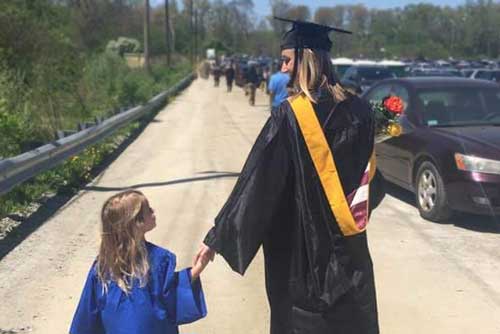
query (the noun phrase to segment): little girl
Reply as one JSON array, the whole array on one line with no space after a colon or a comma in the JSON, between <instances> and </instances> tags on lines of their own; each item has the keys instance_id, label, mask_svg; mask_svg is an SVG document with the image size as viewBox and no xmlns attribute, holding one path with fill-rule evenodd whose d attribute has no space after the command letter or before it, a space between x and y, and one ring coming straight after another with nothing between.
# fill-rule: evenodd
<instances>
[{"instance_id":1,"label":"little girl","mask_svg":"<svg viewBox=\"0 0 500 334\"><path fill-rule=\"evenodd\" d=\"M145 196L139 191L129 190L113 196L106 201L101 211L102 229L102 238L99 253L89 272L70 330L72 334L178 334L178 325L192 322L204 317L207 312L199 275L207 264L197 260L193 268L175 272L176 260L175 255L167 250L146 241L143 235L156 226L156 218Z\"/></svg>"}]
</instances>

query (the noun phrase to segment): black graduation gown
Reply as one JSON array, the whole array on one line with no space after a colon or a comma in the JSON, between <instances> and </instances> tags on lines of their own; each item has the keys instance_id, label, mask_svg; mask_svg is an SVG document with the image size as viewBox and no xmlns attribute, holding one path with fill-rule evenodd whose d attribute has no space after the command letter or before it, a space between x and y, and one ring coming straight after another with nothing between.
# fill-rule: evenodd
<instances>
[{"instance_id":1,"label":"black graduation gown","mask_svg":"<svg viewBox=\"0 0 500 334\"><path fill-rule=\"evenodd\" d=\"M254 257L260 246L264 246L266 277L266 286L271 312L271 334L278 334L370 334L379 332L373 271L365 232L344 238L332 212L290 104L286 100L276 113L272 114L264 126L253 147L232 193L216 218L214 227L209 231L203 242L223 256L233 270L243 274ZM370 108L364 101L353 95L338 104L324 128L325 134L333 154L343 188L346 194L357 188L374 147L374 122ZM313 105L322 126L334 104L333 99L324 93L318 104ZM370 208L376 207L384 195L378 173L370 185Z\"/></svg>"}]
</instances>

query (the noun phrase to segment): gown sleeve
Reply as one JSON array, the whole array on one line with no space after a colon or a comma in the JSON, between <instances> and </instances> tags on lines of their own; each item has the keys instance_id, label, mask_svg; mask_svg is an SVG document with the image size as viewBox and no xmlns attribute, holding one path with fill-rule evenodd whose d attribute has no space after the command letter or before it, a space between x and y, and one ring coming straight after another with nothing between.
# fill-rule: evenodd
<instances>
[{"instance_id":1,"label":"gown sleeve","mask_svg":"<svg viewBox=\"0 0 500 334\"><path fill-rule=\"evenodd\" d=\"M272 223L273 216L286 188L291 161L288 154L286 116L283 105L278 112L271 115L257 138L231 194L215 219L215 225L208 233L204 240L205 244L223 256L233 270L241 274L245 272L255 255Z\"/></svg>"},{"instance_id":2,"label":"gown sleeve","mask_svg":"<svg viewBox=\"0 0 500 334\"><path fill-rule=\"evenodd\" d=\"M88 275L71 325L70 334L104 334L104 331L101 320L98 300L98 296L100 288L100 283L99 285L95 269L95 265L93 265Z\"/></svg>"},{"instance_id":3,"label":"gown sleeve","mask_svg":"<svg viewBox=\"0 0 500 334\"><path fill-rule=\"evenodd\" d=\"M168 260L166 267L165 279L162 290L162 296L167 309L168 317L176 325L180 325L190 323L200 319L206 316L207 310L200 277L191 283L191 267L175 273L176 259L172 253Z\"/></svg>"}]
</instances>

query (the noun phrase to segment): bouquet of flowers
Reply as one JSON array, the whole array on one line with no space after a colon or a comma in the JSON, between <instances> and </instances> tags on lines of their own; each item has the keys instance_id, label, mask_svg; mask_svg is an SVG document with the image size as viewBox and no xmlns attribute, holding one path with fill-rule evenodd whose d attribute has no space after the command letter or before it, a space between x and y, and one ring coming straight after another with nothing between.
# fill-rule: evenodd
<instances>
[{"instance_id":1,"label":"bouquet of flowers","mask_svg":"<svg viewBox=\"0 0 500 334\"><path fill-rule=\"evenodd\" d=\"M399 136L402 132L401 126L398 122L400 116L404 109L404 104L401 98L394 96L388 96L380 102L372 103L372 107L375 117L375 142L378 143L382 142L390 138Z\"/></svg>"}]
</instances>

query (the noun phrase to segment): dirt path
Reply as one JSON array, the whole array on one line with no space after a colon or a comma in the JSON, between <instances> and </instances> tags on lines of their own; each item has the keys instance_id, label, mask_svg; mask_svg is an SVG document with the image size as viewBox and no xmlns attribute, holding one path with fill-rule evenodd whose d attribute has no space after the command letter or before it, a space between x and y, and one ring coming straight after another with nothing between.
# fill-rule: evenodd
<instances>
[{"instance_id":1,"label":"dirt path","mask_svg":"<svg viewBox=\"0 0 500 334\"><path fill-rule=\"evenodd\" d=\"M151 241L168 248L178 255L179 268L189 265L200 242L230 192L253 141L268 116L267 98L259 91L256 108L247 105L242 89L237 88L228 95L224 87L214 88L211 81L197 80L158 116L106 171L0 262L0 330L24 328L33 333L59 334L67 332L88 268L96 254L98 239L98 213L104 200L116 191L134 186L146 193L156 211L158 227L148 235ZM371 223L369 235L376 273L382 333L465 333L500 334L500 318L494 316L500 312L500 258L498 250L500 235L494 228L491 232L483 219L477 222L482 231L474 231L475 221L462 221L455 224L440 225L422 221L412 206L404 202L405 196L396 190L376 212ZM268 308L264 291L262 258L259 254L244 278L232 273L220 257L202 275L210 314L206 319L182 328L182 333L232 334L236 333L259 334L268 332Z\"/></svg>"}]
</instances>

